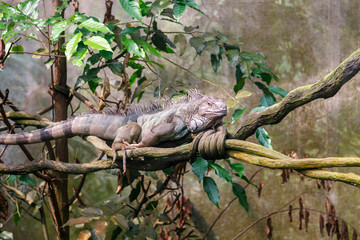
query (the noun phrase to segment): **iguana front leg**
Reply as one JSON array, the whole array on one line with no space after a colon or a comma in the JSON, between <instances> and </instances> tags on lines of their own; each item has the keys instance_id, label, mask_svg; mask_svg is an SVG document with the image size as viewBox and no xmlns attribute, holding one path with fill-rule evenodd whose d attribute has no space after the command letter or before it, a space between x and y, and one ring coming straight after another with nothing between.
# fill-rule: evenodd
<instances>
[{"instance_id":1,"label":"iguana front leg","mask_svg":"<svg viewBox=\"0 0 360 240\"><path fill-rule=\"evenodd\" d=\"M159 143L160 137L168 135L171 135L174 131L176 123L161 123L151 129L147 130L143 129L142 137L141 141L137 144L131 144L130 146L135 148L148 147L153 146Z\"/></svg>"},{"instance_id":2,"label":"iguana front leg","mask_svg":"<svg viewBox=\"0 0 360 240\"><path fill-rule=\"evenodd\" d=\"M119 129L112 145L113 157L113 164L116 160L117 154L117 150L122 150L123 154L123 171L125 174L126 170L126 148L132 144L133 143L137 141L140 135L142 130L139 124L133 122L124 126Z\"/></svg>"}]
</instances>

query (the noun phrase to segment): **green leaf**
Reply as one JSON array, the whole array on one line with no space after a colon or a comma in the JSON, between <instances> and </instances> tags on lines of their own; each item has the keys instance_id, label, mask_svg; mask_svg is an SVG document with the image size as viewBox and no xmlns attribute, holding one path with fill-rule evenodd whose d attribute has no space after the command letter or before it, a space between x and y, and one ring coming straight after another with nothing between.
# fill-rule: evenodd
<instances>
[{"instance_id":1,"label":"green leaf","mask_svg":"<svg viewBox=\"0 0 360 240\"><path fill-rule=\"evenodd\" d=\"M229 49L230 50L235 50L237 51L237 55L241 54L240 53L240 47L237 45L227 44L225 41L224 43L224 47L226 50L227 53Z\"/></svg>"},{"instance_id":2,"label":"green leaf","mask_svg":"<svg viewBox=\"0 0 360 240\"><path fill-rule=\"evenodd\" d=\"M151 7L146 6L150 4L153 3L149 1L145 2L143 0L139 0L139 5L141 13L142 16L146 16L148 13Z\"/></svg>"},{"instance_id":3,"label":"green leaf","mask_svg":"<svg viewBox=\"0 0 360 240\"><path fill-rule=\"evenodd\" d=\"M85 58L88 52L88 49L84 49L80 51L76 51L72 56L76 58L72 60L72 63L77 66L82 66L84 64L82 60Z\"/></svg>"},{"instance_id":4,"label":"green leaf","mask_svg":"<svg viewBox=\"0 0 360 240\"><path fill-rule=\"evenodd\" d=\"M17 225L20 220L20 216L18 212L17 213L16 208L13 216L13 220L16 226L17 226ZM22 208L19 208L20 213L22 211L20 209Z\"/></svg>"},{"instance_id":5,"label":"green leaf","mask_svg":"<svg viewBox=\"0 0 360 240\"><path fill-rule=\"evenodd\" d=\"M273 97L274 96L269 95L264 95L260 100L260 106L268 107L273 105L274 103L275 105L275 101Z\"/></svg>"},{"instance_id":6,"label":"green leaf","mask_svg":"<svg viewBox=\"0 0 360 240\"><path fill-rule=\"evenodd\" d=\"M210 54L219 55L220 51L220 47L219 46L215 40L212 40L204 42L205 48Z\"/></svg>"},{"instance_id":7,"label":"green leaf","mask_svg":"<svg viewBox=\"0 0 360 240\"><path fill-rule=\"evenodd\" d=\"M175 3L173 7L173 13L175 17L177 20L184 14L186 7L186 5L182 3Z\"/></svg>"},{"instance_id":8,"label":"green leaf","mask_svg":"<svg viewBox=\"0 0 360 240\"><path fill-rule=\"evenodd\" d=\"M260 76L262 80L263 81L267 83L269 85L271 81L272 78L270 74L268 73L261 73Z\"/></svg>"},{"instance_id":9,"label":"green leaf","mask_svg":"<svg viewBox=\"0 0 360 240\"><path fill-rule=\"evenodd\" d=\"M220 177L227 181L227 182L232 183L232 179L230 174L223 168L219 165L214 163L211 163L210 166L211 167L214 169L215 169L216 174Z\"/></svg>"},{"instance_id":10,"label":"green leaf","mask_svg":"<svg viewBox=\"0 0 360 240\"><path fill-rule=\"evenodd\" d=\"M238 174L240 178L243 176L244 170L244 166L242 164L238 163L231 163L230 160L227 159L226 161L230 167L232 169Z\"/></svg>"},{"instance_id":11,"label":"green leaf","mask_svg":"<svg viewBox=\"0 0 360 240\"><path fill-rule=\"evenodd\" d=\"M179 43L180 45L180 56L182 56L185 52L187 45L187 41L185 36L183 35L185 34L178 34L174 36L174 44L175 44Z\"/></svg>"},{"instance_id":12,"label":"green leaf","mask_svg":"<svg viewBox=\"0 0 360 240\"><path fill-rule=\"evenodd\" d=\"M272 93L277 94L284 98L288 93L288 92L284 90L277 86L268 86L268 87Z\"/></svg>"},{"instance_id":13,"label":"green leaf","mask_svg":"<svg viewBox=\"0 0 360 240\"><path fill-rule=\"evenodd\" d=\"M262 111L266 109L268 107L261 106L260 107L256 107L251 110L251 113L254 112L258 111Z\"/></svg>"},{"instance_id":14,"label":"green leaf","mask_svg":"<svg viewBox=\"0 0 360 240\"><path fill-rule=\"evenodd\" d=\"M0 239L7 240L14 240L13 233L8 231L2 231L0 234Z\"/></svg>"},{"instance_id":15,"label":"green leaf","mask_svg":"<svg viewBox=\"0 0 360 240\"><path fill-rule=\"evenodd\" d=\"M226 50L226 56L229 62L230 62L233 67L234 65L239 59L239 51L235 49L229 49L231 50Z\"/></svg>"},{"instance_id":16,"label":"green leaf","mask_svg":"<svg viewBox=\"0 0 360 240\"><path fill-rule=\"evenodd\" d=\"M113 57L113 52L111 52L104 50L100 50L99 53L99 55L105 59L106 60L111 60Z\"/></svg>"},{"instance_id":17,"label":"green leaf","mask_svg":"<svg viewBox=\"0 0 360 240\"><path fill-rule=\"evenodd\" d=\"M247 91L249 90L244 90L239 92L238 92L235 97L235 99L239 99L249 97L255 92Z\"/></svg>"},{"instance_id":18,"label":"green leaf","mask_svg":"<svg viewBox=\"0 0 360 240\"><path fill-rule=\"evenodd\" d=\"M65 54L67 59L69 62L69 60L77 48L80 41L81 41L82 33L80 32L71 37L70 39L66 44L65 49L66 47Z\"/></svg>"},{"instance_id":19,"label":"green leaf","mask_svg":"<svg viewBox=\"0 0 360 240\"><path fill-rule=\"evenodd\" d=\"M237 119L238 118L246 112L247 108L243 108L245 109L236 109L233 115L232 116L232 120L231 124L233 124Z\"/></svg>"},{"instance_id":20,"label":"green leaf","mask_svg":"<svg viewBox=\"0 0 360 240\"><path fill-rule=\"evenodd\" d=\"M138 183L137 181L136 187L132 189L130 194L129 197L129 201L131 202L135 200L135 198L136 200L139 194L140 194L141 186L141 181L139 181Z\"/></svg>"},{"instance_id":21,"label":"green leaf","mask_svg":"<svg viewBox=\"0 0 360 240\"><path fill-rule=\"evenodd\" d=\"M52 29L52 35L51 37L52 41L56 41L62 32L64 32L69 25L70 22L67 20L63 21L62 21L55 24Z\"/></svg>"},{"instance_id":22,"label":"green leaf","mask_svg":"<svg viewBox=\"0 0 360 240\"><path fill-rule=\"evenodd\" d=\"M208 177L204 177L203 182L203 187L205 192L207 193L208 197L214 205L216 205L219 209L219 203L220 197L218 188L215 182L212 178Z\"/></svg>"},{"instance_id":23,"label":"green leaf","mask_svg":"<svg viewBox=\"0 0 360 240\"><path fill-rule=\"evenodd\" d=\"M28 15L32 14L37 8L39 4L40 0L28 0L23 2L22 2L17 5L17 9L23 13L23 14Z\"/></svg>"},{"instance_id":24,"label":"green leaf","mask_svg":"<svg viewBox=\"0 0 360 240\"><path fill-rule=\"evenodd\" d=\"M185 4L189 7L194 9L195 10L199 12L205 16L208 16L203 12L202 12L194 0L185 0Z\"/></svg>"},{"instance_id":25,"label":"green leaf","mask_svg":"<svg viewBox=\"0 0 360 240\"><path fill-rule=\"evenodd\" d=\"M137 44L132 39L125 37L123 37L121 38L122 42L128 51L136 56L143 57L144 59L145 55L145 54L143 50L139 48Z\"/></svg>"},{"instance_id":26,"label":"green leaf","mask_svg":"<svg viewBox=\"0 0 360 240\"><path fill-rule=\"evenodd\" d=\"M63 4L62 2L62 6L61 4L60 6L56 8L56 12L61 13L61 11L62 11L68 7L69 5L69 3L64 3L67 1L62 0Z\"/></svg>"},{"instance_id":27,"label":"green leaf","mask_svg":"<svg viewBox=\"0 0 360 240\"><path fill-rule=\"evenodd\" d=\"M131 87L134 82L135 82L136 78L140 78L142 73L142 70L140 69L136 71L131 75L131 76L129 80L129 86Z\"/></svg>"},{"instance_id":28,"label":"green leaf","mask_svg":"<svg viewBox=\"0 0 360 240\"><path fill-rule=\"evenodd\" d=\"M33 33L29 33L31 34L26 34L26 38L27 36L26 40L31 40L29 39L36 40L38 39L36 35Z\"/></svg>"},{"instance_id":29,"label":"green leaf","mask_svg":"<svg viewBox=\"0 0 360 240\"><path fill-rule=\"evenodd\" d=\"M234 89L235 93L236 93L243 88L245 83L245 79L243 73L241 69L241 65L239 62L236 66L236 70L235 74L236 80L236 86L235 84Z\"/></svg>"},{"instance_id":30,"label":"green leaf","mask_svg":"<svg viewBox=\"0 0 360 240\"><path fill-rule=\"evenodd\" d=\"M90 79L88 82L89 87L92 92L94 93L96 89L100 82L102 82L102 79L97 77L96 78Z\"/></svg>"},{"instance_id":31,"label":"green leaf","mask_svg":"<svg viewBox=\"0 0 360 240\"><path fill-rule=\"evenodd\" d=\"M191 46L195 49L198 55L202 55L201 54L205 47L204 41L203 37L193 37L191 38L190 38L189 42Z\"/></svg>"},{"instance_id":32,"label":"green leaf","mask_svg":"<svg viewBox=\"0 0 360 240\"><path fill-rule=\"evenodd\" d=\"M15 54L19 54L23 55L24 49L22 45L18 45L11 48L11 53Z\"/></svg>"},{"instance_id":33,"label":"green leaf","mask_svg":"<svg viewBox=\"0 0 360 240\"><path fill-rule=\"evenodd\" d=\"M84 41L84 44L90 46L92 48L100 50L104 50L108 51L113 52L110 46L110 45L105 38L98 36L94 36L88 39L89 40Z\"/></svg>"},{"instance_id":34,"label":"green leaf","mask_svg":"<svg viewBox=\"0 0 360 240\"><path fill-rule=\"evenodd\" d=\"M123 66L123 64L119 62L112 62L111 64L110 62L108 66L112 72L113 73L119 76L122 76Z\"/></svg>"},{"instance_id":35,"label":"green leaf","mask_svg":"<svg viewBox=\"0 0 360 240\"><path fill-rule=\"evenodd\" d=\"M154 201L150 202L146 205L145 210L153 210L157 207L158 203L158 201Z\"/></svg>"},{"instance_id":36,"label":"green leaf","mask_svg":"<svg viewBox=\"0 0 360 240\"><path fill-rule=\"evenodd\" d=\"M44 65L48 68L46 69L50 69L50 68L53 64L55 62L55 58L49 58L48 60L44 62Z\"/></svg>"},{"instance_id":37,"label":"green leaf","mask_svg":"<svg viewBox=\"0 0 360 240\"><path fill-rule=\"evenodd\" d=\"M211 54L211 64L213 69L216 74L221 64L222 60L221 55L217 55Z\"/></svg>"},{"instance_id":38,"label":"green leaf","mask_svg":"<svg viewBox=\"0 0 360 240\"><path fill-rule=\"evenodd\" d=\"M161 64L157 62L153 61L151 61L151 63L156 65L163 69L165 69L164 65Z\"/></svg>"},{"instance_id":39,"label":"green leaf","mask_svg":"<svg viewBox=\"0 0 360 240\"><path fill-rule=\"evenodd\" d=\"M111 32L109 28L102 23L97 21L94 21L94 19L90 18L89 19L81 23L79 26L83 27L90 31L96 32L97 31L103 32L104 33Z\"/></svg>"},{"instance_id":40,"label":"green leaf","mask_svg":"<svg viewBox=\"0 0 360 240\"><path fill-rule=\"evenodd\" d=\"M164 33L158 30L158 31L155 32L155 34L153 34L152 39L153 44L159 49L166 52L171 53L167 47L167 45L168 45L173 48L177 48L176 47L169 39Z\"/></svg>"},{"instance_id":41,"label":"green leaf","mask_svg":"<svg viewBox=\"0 0 360 240\"><path fill-rule=\"evenodd\" d=\"M16 178L17 178L16 175L10 175L8 179L6 180L10 183L15 182Z\"/></svg>"},{"instance_id":42,"label":"green leaf","mask_svg":"<svg viewBox=\"0 0 360 240\"><path fill-rule=\"evenodd\" d=\"M199 182L203 179L206 173L209 166L208 161L198 156L192 165L192 170L194 174L198 177Z\"/></svg>"},{"instance_id":43,"label":"green leaf","mask_svg":"<svg viewBox=\"0 0 360 240\"><path fill-rule=\"evenodd\" d=\"M247 198L245 190L240 184L234 183L233 184L232 189L235 196L238 198L239 202L244 208L248 213L249 210L249 205L247 201Z\"/></svg>"},{"instance_id":44,"label":"green leaf","mask_svg":"<svg viewBox=\"0 0 360 240\"><path fill-rule=\"evenodd\" d=\"M127 63L127 65L134 69L145 69L145 68L144 66L140 64L135 62L135 61L130 59Z\"/></svg>"},{"instance_id":45,"label":"green leaf","mask_svg":"<svg viewBox=\"0 0 360 240\"><path fill-rule=\"evenodd\" d=\"M237 105L238 103L238 101L236 100L229 100L224 103L227 105L228 109L230 109Z\"/></svg>"},{"instance_id":46,"label":"green leaf","mask_svg":"<svg viewBox=\"0 0 360 240\"><path fill-rule=\"evenodd\" d=\"M127 27L122 31L119 33L123 35L135 33L139 31L139 29L145 28L143 27L140 26L136 27Z\"/></svg>"},{"instance_id":47,"label":"green leaf","mask_svg":"<svg viewBox=\"0 0 360 240\"><path fill-rule=\"evenodd\" d=\"M250 181L245 175L241 175L241 179L242 179L249 184L252 185L258 189L260 188L255 184L251 182Z\"/></svg>"},{"instance_id":48,"label":"green leaf","mask_svg":"<svg viewBox=\"0 0 360 240\"><path fill-rule=\"evenodd\" d=\"M172 168L174 167L170 167L163 170L163 172L168 176L172 174L174 169Z\"/></svg>"},{"instance_id":49,"label":"green leaf","mask_svg":"<svg viewBox=\"0 0 360 240\"><path fill-rule=\"evenodd\" d=\"M120 3L123 8L131 17L136 19L140 21L141 23L142 16L140 10L139 4L134 0L119 0Z\"/></svg>"},{"instance_id":50,"label":"green leaf","mask_svg":"<svg viewBox=\"0 0 360 240\"><path fill-rule=\"evenodd\" d=\"M272 147L271 140L267 132L264 128L260 127L256 130L256 137L261 145L262 145L268 148L273 149Z\"/></svg>"},{"instance_id":51,"label":"green leaf","mask_svg":"<svg viewBox=\"0 0 360 240\"><path fill-rule=\"evenodd\" d=\"M158 57L162 57L162 56L152 45L147 42L143 40L135 40L140 43L144 49L145 52L148 53L152 54L153 55Z\"/></svg>"},{"instance_id":52,"label":"green leaf","mask_svg":"<svg viewBox=\"0 0 360 240\"><path fill-rule=\"evenodd\" d=\"M48 51L47 50L43 48L41 48L37 49L37 50L32 53L34 53L32 57L35 58L40 58L42 54L48 54Z\"/></svg>"},{"instance_id":53,"label":"green leaf","mask_svg":"<svg viewBox=\"0 0 360 240\"><path fill-rule=\"evenodd\" d=\"M25 183L32 185L36 185L36 180L28 175L22 175L19 177L19 181Z\"/></svg>"}]
</instances>

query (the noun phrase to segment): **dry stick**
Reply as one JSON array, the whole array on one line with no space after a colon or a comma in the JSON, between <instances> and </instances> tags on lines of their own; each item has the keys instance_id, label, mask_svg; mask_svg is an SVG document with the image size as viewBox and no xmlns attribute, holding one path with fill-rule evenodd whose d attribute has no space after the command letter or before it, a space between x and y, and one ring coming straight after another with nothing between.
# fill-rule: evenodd
<instances>
[{"instance_id":1,"label":"dry stick","mask_svg":"<svg viewBox=\"0 0 360 240\"><path fill-rule=\"evenodd\" d=\"M49 211L53 217L52 218L55 228L57 235L60 235L60 228L64 223L61 222L61 217L59 209L59 208L55 206L59 206L57 200L55 196L55 190L54 190L51 182L48 182L49 198L50 209Z\"/></svg>"},{"instance_id":2,"label":"dry stick","mask_svg":"<svg viewBox=\"0 0 360 240\"><path fill-rule=\"evenodd\" d=\"M21 111L8 99L6 99L5 104L15 111ZM0 91L0 97L3 101L5 98L5 94L4 96L1 90Z\"/></svg>"},{"instance_id":3,"label":"dry stick","mask_svg":"<svg viewBox=\"0 0 360 240\"><path fill-rule=\"evenodd\" d=\"M56 57L61 57L65 58L67 56L63 55L60 55L46 54L37 53L33 52L19 51L12 51L9 53L16 54L28 54L40 56Z\"/></svg>"},{"instance_id":4,"label":"dry stick","mask_svg":"<svg viewBox=\"0 0 360 240\"><path fill-rule=\"evenodd\" d=\"M146 196L150 186L150 182L146 189L143 189L144 195L144 196L136 209L136 211L134 213L134 218L137 217L137 216L141 209L142 205L146 203L149 199L150 200L162 191L167 185L171 178L171 176L168 176L161 186L155 191L151 194L152 195Z\"/></svg>"},{"instance_id":5,"label":"dry stick","mask_svg":"<svg viewBox=\"0 0 360 240\"><path fill-rule=\"evenodd\" d=\"M4 63L8 56L9 56L10 52L9 50L4 57L3 60L0 61L0 63ZM10 46L9 49L11 49L13 45L21 39L20 37L16 39L17 40L12 41Z\"/></svg>"},{"instance_id":6,"label":"dry stick","mask_svg":"<svg viewBox=\"0 0 360 240\"><path fill-rule=\"evenodd\" d=\"M91 109L95 109L95 105L88 99L84 96L75 90L69 87L67 87L70 93L74 95L76 98L82 102Z\"/></svg>"},{"instance_id":7,"label":"dry stick","mask_svg":"<svg viewBox=\"0 0 360 240\"><path fill-rule=\"evenodd\" d=\"M36 112L38 115L42 115L53 109L54 106L52 105L54 104L50 104L50 105L41 110L40 110Z\"/></svg>"},{"instance_id":8,"label":"dry stick","mask_svg":"<svg viewBox=\"0 0 360 240\"><path fill-rule=\"evenodd\" d=\"M249 114L239 125L234 136L235 138L243 140L254 134L257 128L264 125L275 124L279 123L288 113L295 109L316 99L323 98L325 99L334 96L342 86L358 73L360 69L360 49L358 49L339 65L336 69L319 81L315 83L297 88L288 93L284 99L278 103L271 106L262 111Z\"/></svg>"},{"instance_id":9,"label":"dry stick","mask_svg":"<svg viewBox=\"0 0 360 240\"><path fill-rule=\"evenodd\" d=\"M214 221L207 231L203 237L203 239L205 239L217 222L221 217L223 214L237 198L238 197L234 197L225 207L219 214ZM254 177L261 171L264 169L261 167L259 167L253 174L250 178L249 181L251 182ZM245 190L250 184L251 183L247 183L244 187Z\"/></svg>"},{"instance_id":10,"label":"dry stick","mask_svg":"<svg viewBox=\"0 0 360 240\"><path fill-rule=\"evenodd\" d=\"M43 204L39 209L40 214L41 218L41 222L43 231L44 237L45 240L49 240L49 237L47 227L46 219Z\"/></svg>"},{"instance_id":11,"label":"dry stick","mask_svg":"<svg viewBox=\"0 0 360 240\"><path fill-rule=\"evenodd\" d=\"M76 189L74 194L70 200L69 201L67 205L70 206L78 197L84 184L86 178L86 174L82 174L81 179L81 180L78 187Z\"/></svg>"}]
</instances>

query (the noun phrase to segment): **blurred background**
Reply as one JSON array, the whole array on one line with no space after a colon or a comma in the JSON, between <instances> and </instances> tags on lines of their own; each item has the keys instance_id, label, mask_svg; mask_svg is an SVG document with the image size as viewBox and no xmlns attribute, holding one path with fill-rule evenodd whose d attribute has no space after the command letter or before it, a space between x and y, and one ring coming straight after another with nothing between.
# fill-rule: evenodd
<instances>
[{"instance_id":1,"label":"blurred background","mask_svg":"<svg viewBox=\"0 0 360 240\"><path fill-rule=\"evenodd\" d=\"M360 46L360 2L349 0L261 0L221 0L217 1L196 1L208 17L189 9L180 20L186 26L199 26L199 31L220 31L232 39L241 41L241 51L261 53L267 57L267 63L279 78L279 82L275 84L288 91L300 86L316 82L333 70L346 58ZM300 157L353 156L360 156L360 137L359 83L359 76L356 76L340 90L334 98L317 100L292 112L278 125L265 127L272 140L273 148L278 151L288 153L295 150ZM281 171L264 169L253 180L254 184L264 183L260 199L257 195L257 189L251 186L246 189L250 209L248 213L235 201L216 224L209 239L230 239L258 218L277 209L301 193L306 207L325 211L324 198L328 197L336 209L336 213L354 227L360 229L358 218L360 214L360 189L340 183L333 183L330 193L318 189L315 180L302 179L295 173L291 174L289 183L281 184ZM46 93L50 82L49 72L43 65L44 59L12 55L0 73L0 90L10 89L10 99L27 111L33 113L49 104L50 96ZM220 209L213 205L207 197L194 175L190 172L185 179L186 194L190 198L194 208L194 219L205 232L221 211L233 198L231 187L220 179L216 182L220 190ZM220 85L234 96L235 70L226 60L215 75L211 67L208 55L197 56L193 48L188 47L182 57L169 56L169 58L199 77ZM286 212L272 216L273 229L273 239L330 239L320 235L318 223L319 214L311 212L308 232L298 229L298 221L290 223ZM89 175L82 192L84 197L89 205L98 206L106 200L111 199L117 201L119 197L115 194L116 186L116 176L104 171ZM157 69L177 90L198 87L203 93L227 100L227 95L217 87L200 80L182 69L170 64L163 69ZM16 228L10 220L3 229L14 232L15 236L33 235L35 239L41 239L41 226L33 225L34 221L26 218L21 220ZM97 17L102 21L105 8L103 1L92 1L80 0L80 11ZM96 153L92 147L75 138L71 140L72 146L71 153L91 160ZM262 221L243 235L240 239L266 239L266 221ZM244 89L257 92L249 98L244 99L242 105L248 109L258 106L262 93L247 82ZM14 146L14 151L8 151L4 158L13 163L21 163L25 157ZM69 65L69 85L73 86L83 69ZM128 20L118 1L114 1L113 14L117 17ZM183 26L169 23L163 27L168 31L182 30ZM245 163L245 176L250 177L257 168ZM25 51L34 51L38 48L21 39ZM152 98L156 83L145 92L143 99ZM357 168L335 170L360 173ZM230 132L235 130L238 122L228 127ZM113 93L114 98L121 98L123 93ZM42 150L35 147L31 150L38 153ZM252 136L249 141L258 142ZM51 15L50 7L46 14ZM47 8L48 2L41 6ZM80 142L82 151L78 150ZM150 79L152 73L147 73ZM14 4L19 1L10 1Z\"/></svg>"}]
</instances>

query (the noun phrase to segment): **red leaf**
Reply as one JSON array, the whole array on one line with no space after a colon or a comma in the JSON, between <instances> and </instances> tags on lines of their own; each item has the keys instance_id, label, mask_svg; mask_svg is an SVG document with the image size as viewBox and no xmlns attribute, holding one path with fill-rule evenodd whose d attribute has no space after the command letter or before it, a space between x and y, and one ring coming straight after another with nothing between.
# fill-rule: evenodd
<instances>
[{"instance_id":1,"label":"red leaf","mask_svg":"<svg viewBox=\"0 0 360 240\"><path fill-rule=\"evenodd\" d=\"M262 189L264 185L263 183L260 183L258 189L258 198L260 198L262 190Z\"/></svg>"},{"instance_id":2,"label":"red leaf","mask_svg":"<svg viewBox=\"0 0 360 240\"><path fill-rule=\"evenodd\" d=\"M267 236L267 240L270 240L272 236L272 231L273 229L271 221L271 218L268 218L267 221L267 228L266 232Z\"/></svg>"},{"instance_id":3,"label":"red leaf","mask_svg":"<svg viewBox=\"0 0 360 240\"><path fill-rule=\"evenodd\" d=\"M308 210L306 208L305 213L305 231L308 232L308 228L309 218L310 214Z\"/></svg>"},{"instance_id":4,"label":"red leaf","mask_svg":"<svg viewBox=\"0 0 360 240\"><path fill-rule=\"evenodd\" d=\"M288 213L289 217L289 221L292 222L293 221L292 216L292 209L293 209L292 205L289 205L289 212Z\"/></svg>"},{"instance_id":5,"label":"red leaf","mask_svg":"<svg viewBox=\"0 0 360 240\"><path fill-rule=\"evenodd\" d=\"M352 240L357 240L357 234L355 228L353 231Z\"/></svg>"},{"instance_id":6,"label":"red leaf","mask_svg":"<svg viewBox=\"0 0 360 240\"><path fill-rule=\"evenodd\" d=\"M324 219L322 215L320 215L319 218L319 225L321 237L324 237L324 231L323 233L324 227Z\"/></svg>"}]
</instances>

